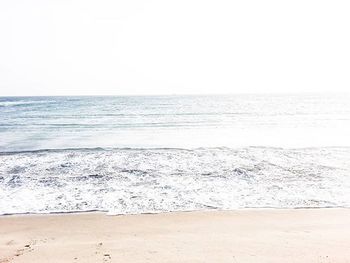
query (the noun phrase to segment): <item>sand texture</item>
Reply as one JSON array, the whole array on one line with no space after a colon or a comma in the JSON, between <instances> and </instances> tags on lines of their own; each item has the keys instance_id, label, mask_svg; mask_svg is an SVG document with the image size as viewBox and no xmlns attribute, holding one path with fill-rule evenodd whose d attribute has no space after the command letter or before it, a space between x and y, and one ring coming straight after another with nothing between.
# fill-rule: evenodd
<instances>
[{"instance_id":1,"label":"sand texture","mask_svg":"<svg viewBox=\"0 0 350 263\"><path fill-rule=\"evenodd\" d=\"M23 262L27 263L68 262L189 262L228 262L232 263L251 262L308 262L350 262L350 209L314 209L280 210L265 209L260 210L217 211L199 212L185 212L148 215L107 216L102 213L91 213L56 215L38 215L4 216L0 217L0 262Z\"/></svg>"}]
</instances>

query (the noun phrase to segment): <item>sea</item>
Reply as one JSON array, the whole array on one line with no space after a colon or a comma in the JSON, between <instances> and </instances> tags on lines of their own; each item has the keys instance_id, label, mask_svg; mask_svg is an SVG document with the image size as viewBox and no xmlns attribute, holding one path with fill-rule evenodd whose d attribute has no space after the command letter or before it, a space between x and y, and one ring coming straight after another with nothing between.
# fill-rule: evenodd
<instances>
[{"instance_id":1,"label":"sea","mask_svg":"<svg viewBox=\"0 0 350 263\"><path fill-rule=\"evenodd\" d=\"M264 94L160 96L0 97L0 214L49 213L62 213L92 211L103 211L112 215L201 210L224 210L258 208L289 208L350 207L350 94L306 94Z\"/></svg>"}]
</instances>

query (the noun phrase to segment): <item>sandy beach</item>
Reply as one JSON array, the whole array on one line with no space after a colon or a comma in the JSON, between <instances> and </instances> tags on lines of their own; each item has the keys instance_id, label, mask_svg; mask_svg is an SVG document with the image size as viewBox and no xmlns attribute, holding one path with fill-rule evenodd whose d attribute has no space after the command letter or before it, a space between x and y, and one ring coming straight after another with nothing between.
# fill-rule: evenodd
<instances>
[{"instance_id":1,"label":"sandy beach","mask_svg":"<svg viewBox=\"0 0 350 263\"><path fill-rule=\"evenodd\" d=\"M188 212L118 216L108 216L102 213L88 213L76 214L1 216L0 221L0 262L108 262L261 262L349 262L350 256L350 209L310 209L282 210L264 209L262 210L214 211L202 212Z\"/></svg>"}]
</instances>

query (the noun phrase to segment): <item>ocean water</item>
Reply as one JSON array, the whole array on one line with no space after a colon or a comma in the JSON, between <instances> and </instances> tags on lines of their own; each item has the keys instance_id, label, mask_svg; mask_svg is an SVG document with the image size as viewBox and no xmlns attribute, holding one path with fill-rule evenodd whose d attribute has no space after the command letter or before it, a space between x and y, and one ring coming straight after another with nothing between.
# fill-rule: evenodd
<instances>
[{"instance_id":1,"label":"ocean water","mask_svg":"<svg viewBox=\"0 0 350 263\"><path fill-rule=\"evenodd\" d=\"M43 213L100 210L113 214L144 213L209 209L226 209L271 207L278 208L323 207L350 207L350 94L299 94L274 95L261 95L118 97L0 97L0 214L23 213Z\"/></svg>"}]
</instances>

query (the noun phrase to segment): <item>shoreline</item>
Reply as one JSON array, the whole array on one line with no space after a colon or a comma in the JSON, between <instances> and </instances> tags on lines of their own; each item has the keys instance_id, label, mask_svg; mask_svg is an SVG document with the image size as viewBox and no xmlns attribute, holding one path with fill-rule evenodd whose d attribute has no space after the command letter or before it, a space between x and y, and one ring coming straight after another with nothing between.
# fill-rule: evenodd
<instances>
[{"instance_id":1,"label":"shoreline","mask_svg":"<svg viewBox=\"0 0 350 263\"><path fill-rule=\"evenodd\" d=\"M98 214L102 214L106 216L112 216L116 217L123 216L127 216L150 215L155 215L183 213L187 213L208 212L208 213L213 212L225 212L248 211L267 211L272 210L270 211L279 210L285 211L302 210L307 210L330 209L350 209L350 207L344 206L325 206L323 207L296 207L290 208L280 207L282 208L276 207L247 207L231 209L209 209L187 210L164 211L146 212L134 213L116 214L110 213L106 210L89 210L79 211L57 212L39 212L35 213L31 212L23 213L12 213L0 214L0 218L5 217L9 217L14 216L12 217L23 216L41 216L60 215L64 216L65 215L78 214L76 215L83 214L91 214L95 213Z\"/></svg>"},{"instance_id":2,"label":"shoreline","mask_svg":"<svg viewBox=\"0 0 350 263\"><path fill-rule=\"evenodd\" d=\"M350 255L348 248L350 243L350 208L267 209L241 209L226 211L211 210L205 211L172 212L166 213L108 216L103 212L91 212L56 214L28 214L0 216L0 263L17 262L124 262L312 262L348 262Z\"/></svg>"}]
</instances>

